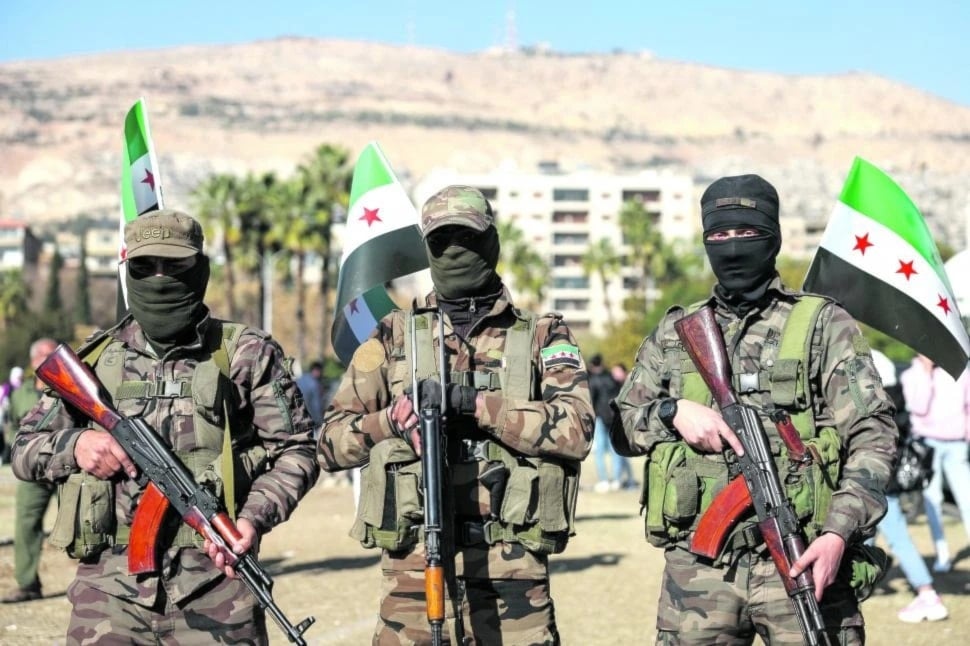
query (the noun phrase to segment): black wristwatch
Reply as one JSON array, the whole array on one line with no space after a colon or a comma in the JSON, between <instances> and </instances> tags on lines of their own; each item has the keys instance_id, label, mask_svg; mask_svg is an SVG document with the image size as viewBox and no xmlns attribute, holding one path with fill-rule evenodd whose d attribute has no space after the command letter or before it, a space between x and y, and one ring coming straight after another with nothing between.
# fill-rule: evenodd
<instances>
[{"instance_id":1,"label":"black wristwatch","mask_svg":"<svg viewBox=\"0 0 970 646\"><path fill-rule=\"evenodd\" d=\"M678 398L669 397L662 400L658 407L658 417L670 431L676 430L675 429L673 422L678 410Z\"/></svg>"}]
</instances>

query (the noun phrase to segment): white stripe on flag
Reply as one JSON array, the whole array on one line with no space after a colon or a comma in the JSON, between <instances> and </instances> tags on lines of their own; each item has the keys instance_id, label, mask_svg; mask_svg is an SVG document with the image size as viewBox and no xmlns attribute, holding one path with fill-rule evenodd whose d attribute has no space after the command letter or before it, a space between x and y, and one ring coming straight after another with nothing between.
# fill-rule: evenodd
<instances>
[{"instance_id":1,"label":"white stripe on flag","mask_svg":"<svg viewBox=\"0 0 970 646\"><path fill-rule=\"evenodd\" d=\"M966 332L962 325L955 298L933 267L906 241L893 230L872 219L841 202L837 202L823 236L820 246L853 265L860 270L910 296L921 304L947 328L969 355L970 349ZM915 272L908 279L904 273L899 272L901 262L911 263ZM868 235L866 239L872 246L868 247L864 254L857 250L858 239ZM946 298L951 310L949 316L937 305L941 297Z\"/></svg>"},{"instance_id":2,"label":"white stripe on flag","mask_svg":"<svg viewBox=\"0 0 970 646\"><path fill-rule=\"evenodd\" d=\"M140 215L149 207L155 205L157 201L154 189L154 178L148 180L149 174L154 172L151 163L151 158L149 154L145 154L137 160L133 160L131 164L131 181L136 211Z\"/></svg>"},{"instance_id":3,"label":"white stripe on flag","mask_svg":"<svg viewBox=\"0 0 970 646\"><path fill-rule=\"evenodd\" d=\"M404 227L417 224L418 219L416 210L399 182L393 182L368 191L357 200L348 214L341 260L341 266L350 254L360 246L373 238ZM366 223L365 210L376 211L376 219L372 219L371 224Z\"/></svg>"}]
</instances>

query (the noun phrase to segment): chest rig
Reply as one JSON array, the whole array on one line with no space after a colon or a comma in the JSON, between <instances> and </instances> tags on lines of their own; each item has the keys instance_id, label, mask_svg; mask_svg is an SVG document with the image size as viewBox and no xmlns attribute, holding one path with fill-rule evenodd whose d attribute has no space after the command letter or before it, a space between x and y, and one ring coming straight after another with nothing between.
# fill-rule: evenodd
<instances>
[{"instance_id":1,"label":"chest rig","mask_svg":"<svg viewBox=\"0 0 970 646\"><path fill-rule=\"evenodd\" d=\"M191 410L194 437L188 449L176 447L175 453L200 483L206 484L222 499L231 518L236 519L238 494L245 494L254 475L265 461L265 450L258 446L233 448L233 438L240 439L250 429L234 428L234 413L238 409L237 396L229 377L229 364L245 325L212 320L203 339L203 358L189 375L173 380L155 379L150 375L138 380L125 379L126 357L131 351L122 342L107 334L94 339L79 350L79 357L92 368L122 414L137 414L150 407L152 400L184 400L176 406L183 412ZM72 556L83 558L95 555L108 546L128 544L130 527L116 520L114 483L83 473L74 474L61 486L58 518L51 539L52 543L66 548ZM171 547L201 546L201 539L191 527L180 522L170 543Z\"/></svg>"},{"instance_id":2,"label":"chest rig","mask_svg":"<svg viewBox=\"0 0 970 646\"><path fill-rule=\"evenodd\" d=\"M455 428L448 428L450 468L477 472L474 483L455 486L456 496L464 498L469 486L488 491L485 516L456 518L455 539L460 546L491 545L501 542L516 542L536 553L557 553L563 550L572 532L579 471L578 463L550 458L535 458L513 453L473 425L456 423ZM380 442L371 450L369 463L362 474L364 491L352 535L366 547L379 547L393 551L410 548L422 538L423 504L420 462L405 441L395 438ZM530 313L519 316L505 331L501 362L497 370L452 371L447 377L450 382L501 395L511 399L533 400L537 399L533 355L533 346L538 317ZM434 351L435 326L432 312L403 316L405 347L396 350L406 367L405 388L411 385L412 372L418 380L432 378L442 381ZM410 341L412 332L415 336L416 353L412 352Z\"/></svg>"},{"instance_id":3,"label":"chest rig","mask_svg":"<svg viewBox=\"0 0 970 646\"><path fill-rule=\"evenodd\" d=\"M814 332L821 312L828 300L815 295L801 295L791 306L780 335L768 333L757 361L758 372L742 372L736 353L730 351L734 337L740 333L739 321L733 321L724 334L731 356L733 389L743 401L758 408L789 496L810 540L820 533L838 480L841 441L835 428L816 426L810 374ZM647 541L662 547L672 543L686 543L698 522L730 477L740 477L730 472L721 454L697 453L683 441L659 443L645 465L644 489L641 500L645 513ZM714 398L679 341L664 341L664 358L675 377L671 383L671 394L710 407ZM812 457L809 463L794 464L768 416L771 408L785 409ZM761 546L753 518L739 523L726 544L721 558L740 548ZM694 311L707 302L691 305L688 311Z\"/></svg>"}]
</instances>

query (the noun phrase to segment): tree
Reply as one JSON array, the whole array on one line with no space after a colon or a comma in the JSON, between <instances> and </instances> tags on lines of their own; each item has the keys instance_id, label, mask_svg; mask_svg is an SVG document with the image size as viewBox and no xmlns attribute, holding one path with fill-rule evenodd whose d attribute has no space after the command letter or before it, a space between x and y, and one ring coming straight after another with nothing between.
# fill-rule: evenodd
<instances>
[{"instance_id":1,"label":"tree","mask_svg":"<svg viewBox=\"0 0 970 646\"><path fill-rule=\"evenodd\" d=\"M235 264L235 253L242 239L240 228L239 206L241 187L236 177L225 174L211 175L196 186L192 193L198 216L205 230L206 237L210 240L220 240L220 253L224 262L225 289L228 313L231 320L240 320L240 314L235 297L236 285Z\"/></svg>"},{"instance_id":2,"label":"tree","mask_svg":"<svg viewBox=\"0 0 970 646\"><path fill-rule=\"evenodd\" d=\"M50 265L46 292L43 307L45 311L52 312L61 310L60 279L60 272L64 265L64 261L57 247L55 246Z\"/></svg>"},{"instance_id":3,"label":"tree","mask_svg":"<svg viewBox=\"0 0 970 646\"><path fill-rule=\"evenodd\" d=\"M85 236L82 232L80 236L79 267L76 278L76 299L74 308L76 321L83 325L92 325L92 316L90 300L90 295L89 276L86 263L87 253Z\"/></svg>"},{"instance_id":4,"label":"tree","mask_svg":"<svg viewBox=\"0 0 970 646\"><path fill-rule=\"evenodd\" d=\"M513 283L525 298L527 308L535 309L541 304L549 277L549 264L527 242L522 231L509 221L498 221L497 226L501 247L501 253L498 265L498 273L511 277Z\"/></svg>"},{"instance_id":5,"label":"tree","mask_svg":"<svg viewBox=\"0 0 970 646\"><path fill-rule=\"evenodd\" d=\"M623 205L620 212L620 226L625 242L629 247L641 270L637 280L642 296L645 310L652 308L658 283L666 279L674 279L680 270L676 253L671 245L665 244L655 216L647 211L641 202L632 199Z\"/></svg>"},{"instance_id":6,"label":"tree","mask_svg":"<svg viewBox=\"0 0 970 646\"><path fill-rule=\"evenodd\" d=\"M602 289L605 308L610 328L614 327L615 323L613 312L609 298L608 287L610 280L618 275L622 266L622 261L609 239L604 237L589 247L582 258L583 269L588 277L598 276Z\"/></svg>"},{"instance_id":7,"label":"tree","mask_svg":"<svg viewBox=\"0 0 970 646\"><path fill-rule=\"evenodd\" d=\"M29 311L29 290L23 279L21 271L17 270L0 271L0 319L7 330L11 324L24 316Z\"/></svg>"}]
</instances>

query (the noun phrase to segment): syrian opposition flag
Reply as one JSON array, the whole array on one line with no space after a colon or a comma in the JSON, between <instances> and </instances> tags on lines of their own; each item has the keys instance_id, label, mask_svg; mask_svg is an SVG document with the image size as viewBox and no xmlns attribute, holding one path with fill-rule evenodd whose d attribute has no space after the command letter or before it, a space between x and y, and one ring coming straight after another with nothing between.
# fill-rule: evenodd
<instances>
[{"instance_id":1,"label":"syrian opposition flag","mask_svg":"<svg viewBox=\"0 0 970 646\"><path fill-rule=\"evenodd\" d=\"M878 168L858 157L854 162L805 279L804 290L834 297L857 319L908 345L914 350L927 356L956 378L965 369L970 353L970 343L936 245L919 210L898 185Z\"/></svg>"},{"instance_id":2,"label":"syrian opposition flag","mask_svg":"<svg viewBox=\"0 0 970 646\"><path fill-rule=\"evenodd\" d=\"M122 150L122 177L120 186L121 200L121 213L119 229L119 263L126 261L126 249L124 239L124 228L126 223L145 213L163 208L163 201L157 173L157 164L151 139L144 99L139 99L129 111L126 117L124 127L124 144ZM124 277L125 265L119 264L119 319L127 308L127 299Z\"/></svg>"},{"instance_id":3,"label":"syrian opposition flag","mask_svg":"<svg viewBox=\"0 0 970 646\"><path fill-rule=\"evenodd\" d=\"M428 267L424 244L418 226L418 214L377 144L370 142L361 154L354 169L343 250L338 277L336 311L331 337L335 352L344 364L348 365L355 350L376 328L379 320L396 307L384 287L387 282Z\"/></svg>"}]
</instances>

